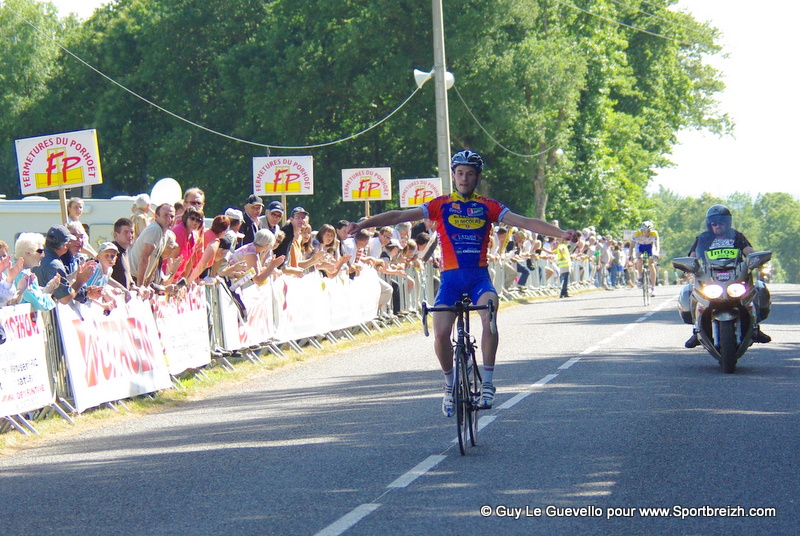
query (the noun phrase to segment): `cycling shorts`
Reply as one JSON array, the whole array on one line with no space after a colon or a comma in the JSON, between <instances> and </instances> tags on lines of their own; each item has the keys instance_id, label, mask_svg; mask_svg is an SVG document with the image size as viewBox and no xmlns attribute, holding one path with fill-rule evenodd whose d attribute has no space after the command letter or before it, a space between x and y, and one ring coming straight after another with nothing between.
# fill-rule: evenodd
<instances>
[{"instance_id":1,"label":"cycling shorts","mask_svg":"<svg viewBox=\"0 0 800 536\"><path fill-rule=\"evenodd\" d=\"M653 257L653 244L637 244L637 258L639 258L643 255L641 254L645 252L651 257Z\"/></svg>"},{"instance_id":2,"label":"cycling shorts","mask_svg":"<svg viewBox=\"0 0 800 536\"><path fill-rule=\"evenodd\" d=\"M469 295L473 304L477 304L480 297L487 292L496 293L487 267L475 267L446 270L441 273L439 290L436 297L434 306L451 306L460 301L465 293Z\"/></svg>"}]
</instances>

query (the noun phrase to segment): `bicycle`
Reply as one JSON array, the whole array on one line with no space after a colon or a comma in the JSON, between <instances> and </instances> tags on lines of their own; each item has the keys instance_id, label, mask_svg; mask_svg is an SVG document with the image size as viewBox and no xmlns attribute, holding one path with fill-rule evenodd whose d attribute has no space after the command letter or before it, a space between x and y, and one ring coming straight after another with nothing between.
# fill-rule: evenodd
<instances>
[{"instance_id":1,"label":"bicycle","mask_svg":"<svg viewBox=\"0 0 800 536\"><path fill-rule=\"evenodd\" d=\"M491 300L487 305L471 305L470 295L465 294L460 301L451 306L428 307L427 303L423 302L422 309L423 330L426 337L428 336L427 315L431 312L454 312L456 316L453 341L454 359L454 379L453 390L459 448L462 455L466 455L467 438L472 446L477 445L477 427L479 406L481 394L482 380L476 358L476 341L469 331L469 311L488 310L490 317L490 330L496 334L495 308Z\"/></svg>"},{"instance_id":2,"label":"bicycle","mask_svg":"<svg viewBox=\"0 0 800 536\"><path fill-rule=\"evenodd\" d=\"M642 251L642 284L644 305L647 306L650 304L652 286L650 280L651 276L649 262L650 256L647 251Z\"/></svg>"}]
</instances>

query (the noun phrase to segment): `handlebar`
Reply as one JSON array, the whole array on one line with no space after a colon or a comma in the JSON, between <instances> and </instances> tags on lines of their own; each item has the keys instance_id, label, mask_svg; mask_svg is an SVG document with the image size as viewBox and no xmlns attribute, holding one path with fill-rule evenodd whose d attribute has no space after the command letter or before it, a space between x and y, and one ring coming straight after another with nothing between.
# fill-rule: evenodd
<instances>
[{"instance_id":1,"label":"handlebar","mask_svg":"<svg viewBox=\"0 0 800 536\"><path fill-rule=\"evenodd\" d=\"M452 306L441 306L429 307L426 302L422 302L422 316L423 330L425 337L429 336L429 331L427 323L427 314L433 312L453 312L457 314L472 311L488 310L489 314L490 330L493 335L497 333L495 309L493 302L491 300L485 305L469 305L469 302L458 302Z\"/></svg>"}]
</instances>

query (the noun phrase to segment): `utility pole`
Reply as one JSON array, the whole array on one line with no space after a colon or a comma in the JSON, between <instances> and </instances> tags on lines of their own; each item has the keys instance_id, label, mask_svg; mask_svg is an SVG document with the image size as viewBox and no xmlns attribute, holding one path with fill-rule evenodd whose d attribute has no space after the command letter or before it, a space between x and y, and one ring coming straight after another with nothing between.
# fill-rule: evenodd
<instances>
[{"instance_id":1,"label":"utility pole","mask_svg":"<svg viewBox=\"0 0 800 536\"><path fill-rule=\"evenodd\" d=\"M438 164L439 178L441 178L443 194L450 194L452 190L450 168L450 150L449 111L448 106L446 80L446 70L442 0L432 0L434 51L434 70L435 92L437 136Z\"/></svg>"}]
</instances>

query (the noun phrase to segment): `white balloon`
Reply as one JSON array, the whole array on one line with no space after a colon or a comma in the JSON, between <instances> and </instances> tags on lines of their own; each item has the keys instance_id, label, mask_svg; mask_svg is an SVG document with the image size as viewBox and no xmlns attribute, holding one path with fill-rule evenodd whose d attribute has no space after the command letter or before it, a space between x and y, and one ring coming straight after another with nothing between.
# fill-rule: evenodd
<instances>
[{"instance_id":1,"label":"white balloon","mask_svg":"<svg viewBox=\"0 0 800 536\"><path fill-rule=\"evenodd\" d=\"M158 206L164 203L168 203L173 204L183 198L183 192L179 183L175 180L171 178L162 178L154 184L150 194L151 204L157 207Z\"/></svg>"}]
</instances>

